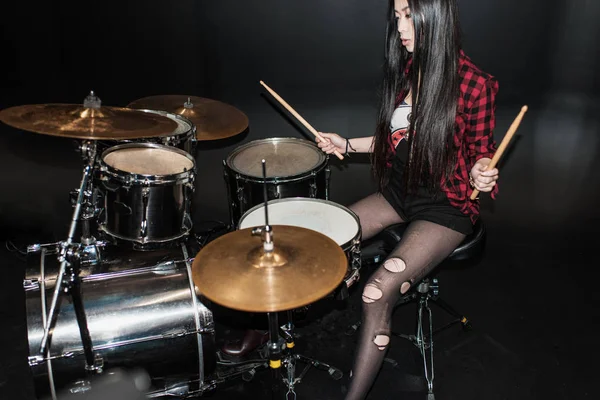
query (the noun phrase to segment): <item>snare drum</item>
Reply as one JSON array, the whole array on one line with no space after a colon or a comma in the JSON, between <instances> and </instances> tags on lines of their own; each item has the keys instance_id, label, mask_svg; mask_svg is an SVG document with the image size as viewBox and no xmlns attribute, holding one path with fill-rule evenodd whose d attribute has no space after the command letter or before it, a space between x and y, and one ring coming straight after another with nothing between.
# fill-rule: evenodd
<instances>
[{"instance_id":1,"label":"snare drum","mask_svg":"<svg viewBox=\"0 0 600 400\"><path fill-rule=\"evenodd\" d=\"M102 250L102 261L88 263L83 258L80 273L81 295L94 354L101 359L104 369L140 367L147 371L156 387L169 378L170 383L189 382L188 386L199 385L216 369L216 350L214 340L214 325L212 312L201 302L191 278L191 263L186 246L142 252L112 247ZM49 386L60 388L74 381L86 378L85 359L79 330L72 302L67 294L62 294L49 348L49 357L39 353L46 317L41 314L50 307L59 267L56 255L59 245L31 246L28 252L29 263L24 281L29 349L29 362L38 395L49 392Z\"/></svg>"},{"instance_id":2,"label":"snare drum","mask_svg":"<svg viewBox=\"0 0 600 400\"><path fill-rule=\"evenodd\" d=\"M149 143L130 143L109 148L101 156L99 171L99 185L104 197L104 209L100 212L99 223L100 230L114 238L132 242L142 245L168 242L186 236L192 228L191 205L194 190L195 168L195 160L190 154L179 149L162 145Z\"/></svg>"},{"instance_id":3,"label":"snare drum","mask_svg":"<svg viewBox=\"0 0 600 400\"><path fill-rule=\"evenodd\" d=\"M302 227L316 231L329 237L341 246L348 258L348 269L344 281L347 288L351 287L360 277L359 272L361 264L361 252L360 248L361 232L359 220L355 213L343 206L333 202L325 200L305 198L289 198L287 199L272 200L268 202L268 216L270 225L288 225ZM253 207L240 218L239 229L261 226L265 224L264 204ZM277 235L275 226L273 230L275 244Z\"/></svg>"},{"instance_id":4,"label":"snare drum","mask_svg":"<svg viewBox=\"0 0 600 400\"><path fill-rule=\"evenodd\" d=\"M292 138L269 138L250 142L235 149L228 157L224 165L224 173L227 186L231 219L233 226L237 225L240 217L252 207L264 201L262 165L261 160L266 160L267 196L269 200L282 198L299 197L328 199L328 189L329 169L327 165L328 157L313 143L302 139Z\"/></svg>"}]
</instances>

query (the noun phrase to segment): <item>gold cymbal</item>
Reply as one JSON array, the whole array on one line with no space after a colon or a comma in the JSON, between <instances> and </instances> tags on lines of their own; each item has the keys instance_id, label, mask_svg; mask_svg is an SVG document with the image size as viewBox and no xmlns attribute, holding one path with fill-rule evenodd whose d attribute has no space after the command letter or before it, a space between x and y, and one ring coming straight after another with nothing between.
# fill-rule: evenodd
<instances>
[{"instance_id":1,"label":"gold cymbal","mask_svg":"<svg viewBox=\"0 0 600 400\"><path fill-rule=\"evenodd\" d=\"M268 253L264 251L261 237L251 235L252 227L232 232L218 238L202 248L195 258L192 267L193 280L200 293L216 303L229 308L249 312L273 312L293 309L315 302L333 291L341 282L347 270L347 260L344 252L336 242L321 233L304 228L292 226L274 225L273 230L274 251Z\"/></svg>"},{"instance_id":2,"label":"gold cymbal","mask_svg":"<svg viewBox=\"0 0 600 400\"><path fill-rule=\"evenodd\" d=\"M193 96L177 95L158 95L139 99L132 102L127 107L138 109L143 109L160 110L178 114L190 120L196 127L196 137L198 141L204 141L222 139L237 135L243 132L248 126L248 118L243 112L232 106L215 100Z\"/></svg>"},{"instance_id":3,"label":"gold cymbal","mask_svg":"<svg viewBox=\"0 0 600 400\"><path fill-rule=\"evenodd\" d=\"M35 104L11 107L0 111L0 120L9 125L22 130L54 136L91 140L117 140L155 137L171 134L177 128L177 124L169 118L160 115L147 113L127 108L109 107L89 108L75 104Z\"/></svg>"}]
</instances>

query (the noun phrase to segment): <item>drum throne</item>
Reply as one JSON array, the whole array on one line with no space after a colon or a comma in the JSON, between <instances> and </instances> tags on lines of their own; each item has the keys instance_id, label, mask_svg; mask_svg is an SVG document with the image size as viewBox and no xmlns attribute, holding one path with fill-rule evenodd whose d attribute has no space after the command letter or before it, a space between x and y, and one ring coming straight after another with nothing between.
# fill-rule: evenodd
<instances>
[{"instance_id":1,"label":"drum throne","mask_svg":"<svg viewBox=\"0 0 600 400\"><path fill-rule=\"evenodd\" d=\"M426 276L398 300L393 309L413 302L417 303L417 326L415 334L408 334L392 332L393 336L404 338L412 342L420 351L423 362L424 377L427 382L428 400L434 400L433 388L434 372L433 346L434 342L434 335L456 324L460 324L464 330L471 330L471 323L465 315L457 311L439 296L439 281L436 275L441 269L463 268L478 264L485 246L486 230L483 222L480 217L474 226L473 233L467 236L463 241L433 272ZM363 265L378 264L384 260L387 256L398 244L408 225L403 223L390 226L374 237L364 242L362 246L362 253ZM433 314L429 303L433 303L454 318L452 321L433 330ZM357 323L348 329L347 334L354 334L361 324Z\"/></svg>"}]
</instances>

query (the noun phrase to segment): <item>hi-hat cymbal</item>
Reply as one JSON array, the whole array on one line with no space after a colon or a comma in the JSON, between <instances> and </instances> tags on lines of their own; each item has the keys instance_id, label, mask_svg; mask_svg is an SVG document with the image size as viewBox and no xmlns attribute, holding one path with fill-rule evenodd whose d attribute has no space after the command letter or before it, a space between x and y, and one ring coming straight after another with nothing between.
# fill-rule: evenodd
<instances>
[{"instance_id":1,"label":"hi-hat cymbal","mask_svg":"<svg viewBox=\"0 0 600 400\"><path fill-rule=\"evenodd\" d=\"M142 98L132 102L127 107L138 109L143 109L160 110L178 114L190 120L196 127L196 137L198 141L204 141L222 139L237 135L243 132L248 126L248 118L243 112L232 106L215 100L193 96L177 95L160 95Z\"/></svg>"},{"instance_id":2,"label":"hi-hat cymbal","mask_svg":"<svg viewBox=\"0 0 600 400\"><path fill-rule=\"evenodd\" d=\"M336 242L321 233L304 228L292 226L274 225L273 230L274 251L268 253L264 251L262 239L251 234L251 228L234 231L218 238L202 248L195 258L192 267L193 280L200 293L216 303L229 308L249 312L273 312L293 309L315 302L333 291L341 282L347 270L347 260L344 252Z\"/></svg>"},{"instance_id":3,"label":"hi-hat cymbal","mask_svg":"<svg viewBox=\"0 0 600 400\"><path fill-rule=\"evenodd\" d=\"M146 113L133 109L103 106L98 108L89 108L75 104L36 104L11 107L0 111L0 120L9 125L22 130L54 136L91 140L117 140L155 137L171 134L177 128L177 124L167 117L155 114Z\"/></svg>"}]
</instances>

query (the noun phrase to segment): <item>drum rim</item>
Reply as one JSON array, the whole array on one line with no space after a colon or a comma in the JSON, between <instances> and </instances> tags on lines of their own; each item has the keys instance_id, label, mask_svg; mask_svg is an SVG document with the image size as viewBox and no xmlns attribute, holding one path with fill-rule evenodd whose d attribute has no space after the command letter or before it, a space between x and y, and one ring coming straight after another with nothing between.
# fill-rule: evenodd
<instances>
[{"instance_id":1,"label":"drum rim","mask_svg":"<svg viewBox=\"0 0 600 400\"><path fill-rule=\"evenodd\" d=\"M188 128L186 131L178 134L173 132L166 134L155 136L161 138L174 136L179 137L183 137L185 138L189 136L193 136L195 137L194 133L194 129L195 125L187 118L181 115L162 110L144 109L135 109L138 111L157 114L163 115L169 117L174 117L174 119L180 120L186 124Z\"/></svg>"},{"instance_id":2,"label":"drum rim","mask_svg":"<svg viewBox=\"0 0 600 400\"><path fill-rule=\"evenodd\" d=\"M291 137L274 137L276 138L257 139L239 146L232 151L225 160L225 165L234 172L244 177L249 181L263 182L263 178L250 175L233 166L232 160L243 151L254 146L266 143L274 143L278 142L297 143L314 149L319 158L319 161L314 169L310 169L304 172L287 176L279 176L267 177L266 182L284 182L306 176L310 175L316 171L321 171L327 163L328 157L319 149L315 143L304 139Z\"/></svg>"},{"instance_id":3,"label":"drum rim","mask_svg":"<svg viewBox=\"0 0 600 400\"><path fill-rule=\"evenodd\" d=\"M285 202L296 201L304 201L316 203L322 203L334 206L347 212L355 221L357 225L357 231L353 238L339 246L345 251L351 248L356 240L360 240L362 236L362 232L359 219L356 213L341 204L328 200L315 198L297 197L290 197L287 198L268 200L267 205ZM246 229L240 227L242 222L246 216L264 206L264 202L247 210L241 217L237 225L237 229Z\"/></svg>"},{"instance_id":4,"label":"drum rim","mask_svg":"<svg viewBox=\"0 0 600 400\"><path fill-rule=\"evenodd\" d=\"M102 152L99 161L101 174L105 173L118 180L129 184L138 183L140 180L142 184L146 183L168 183L175 182L191 178L195 175L196 165L194 157L187 152L176 147L161 144L146 142L136 142L134 143L128 143L112 146ZM192 162L193 167L188 170L174 174L160 175L133 173L113 167L105 162L105 157L111 153L120 150L131 148L154 148L174 152L185 157Z\"/></svg>"}]
</instances>

